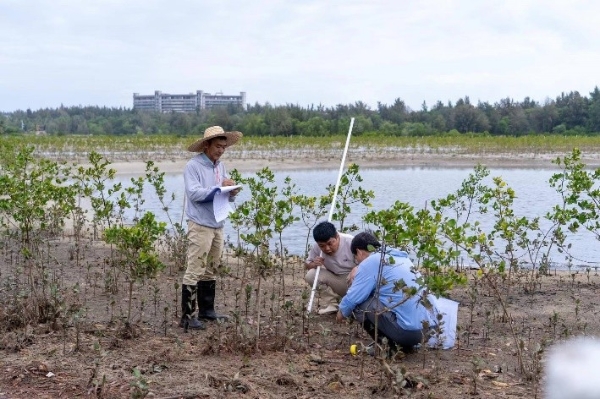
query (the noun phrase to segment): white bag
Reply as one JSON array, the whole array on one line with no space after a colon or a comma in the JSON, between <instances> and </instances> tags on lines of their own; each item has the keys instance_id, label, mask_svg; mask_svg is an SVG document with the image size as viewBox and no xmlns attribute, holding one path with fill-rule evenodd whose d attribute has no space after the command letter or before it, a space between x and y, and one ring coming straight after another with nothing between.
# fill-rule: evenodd
<instances>
[{"instance_id":1,"label":"white bag","mask_svg":"<svg viewBox=\"0 0 600 399\"><path fill-rule=\"evenodd\" d=\"M442 315L442 319L441 334L432 336L428 342L428 346L435 348L440 346L438 341L441 341L441 347L444 349L450 349L454 347L456 338L456 332L458 313L458 307L459 303L446 298L441 297L439 298L434 298L433 303L437 311L437 313Z\"/></svg>"}]
</instances>

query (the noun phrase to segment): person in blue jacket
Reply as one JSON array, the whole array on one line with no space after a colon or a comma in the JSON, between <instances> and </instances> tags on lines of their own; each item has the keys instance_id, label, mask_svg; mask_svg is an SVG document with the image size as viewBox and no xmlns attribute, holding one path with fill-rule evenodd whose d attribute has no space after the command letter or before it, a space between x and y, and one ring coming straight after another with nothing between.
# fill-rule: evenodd
<instances>
[{"instance_id":1,"label":"person in blue jacket","mask_svg":"<svg viewBox=\"0 0 600 399\"><path fill-rule=\"evenodd\" d=\"M387 247L384 254L381 253L381 244L371 232L361 232L354 237L351 244L351 251L358 266L348 291L339 304L337 321L341 322L352 315L375 340L377 324L377 337L380 342L382 338L387 337L391 350L402 349L407 352L422 341L425 325L433 326L435 322L434 311L426 308L421 299L425 291L417 282L420 274L413 270L413 265L406 252Z\"/></svg>"}]
</instances>

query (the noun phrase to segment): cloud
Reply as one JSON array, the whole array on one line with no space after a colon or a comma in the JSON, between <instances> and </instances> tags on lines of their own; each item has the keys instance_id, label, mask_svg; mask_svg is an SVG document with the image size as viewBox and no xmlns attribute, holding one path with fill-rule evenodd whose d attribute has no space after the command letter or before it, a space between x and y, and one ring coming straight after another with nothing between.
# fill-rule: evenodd
<instances>
[{"instance_id":1,"label":"cloud","mask_svg":"<svg viewBox=\"0 0 600 399\"><path fill-rule=\"evenodd\" d=\"M156 90L173 93L187 93L200 89L210 92L236 93L246 91L250 102L313 104L333 105L361 100L372 106L402 98L413 108L420 108L421 102L452 101L468 95L471 99L494 102L508 96L518 99L529 96L539 101L566 91L577 90L587 94L599 83L594 67L600 60L595 44L600 38L600 28L594 19L600 12L600 5L592 1L557 2L531 1L458 1L431 2L374 0L312 0L297 2L270 0L247 2L242 0L169 2L161 0L143 0L79 2L72 0L20 2L7 0L0 5L0 35L3 39L0 58L0 110L9 110L83 104L132 107L132 93L151 93Z\"/></svg>"}]
</instances>

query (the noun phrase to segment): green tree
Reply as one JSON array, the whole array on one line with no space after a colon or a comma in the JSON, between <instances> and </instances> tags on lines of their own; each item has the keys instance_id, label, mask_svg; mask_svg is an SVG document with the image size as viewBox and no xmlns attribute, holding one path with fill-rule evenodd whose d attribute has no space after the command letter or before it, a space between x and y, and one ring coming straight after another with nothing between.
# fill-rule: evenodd
<instances>
[{"instance_id":1,"label":"green tree","mask_svg":"<svg viewBox=\"0 0 600 399\"><path fill-rule=\"evenodd\" d=\"M481 132L489 130L490 126L486 116L477 108L470 104L467 96L465 101L458 102L453 111L454 113L454 125L457 130L462 133L473 132Z\"/></svg>"},{"instance_id":2,"label":"green tree","mask_svg":"<svg viewBox=\"0 0 600 399\"><path fill-rule=\"evenodd\" d=\"M292 119L286 109L282 107L277 107L268 109L265 115L265 121L269 129L268 133L271 136L287 136L291 135L292 131Z\"/></svg>"},{"instance_id":3,"label":"green tree","mask_svg":"<svg viewBox=\"0 0 600 399\"><path fill-rule=\"evenodd\" d=\"M600 90L597 85L590 94L589 106L588 111L588 131L595 133L600 133Z\"/></svg>"},{"instance_id":4,"label":"green tree","mask_svg":"<svg viewBox=\"0 0 600 399\"><path fill-rule=\"evenodd\" d=\"M556 105L558 110L560 123L564 124L568 130L579 126L586 126L587 122L587 114L588 108L587 103L587 99L581 96L579 92L575 91L568 94L562 93L556 100Z\"/></svg>"}]
</instances>

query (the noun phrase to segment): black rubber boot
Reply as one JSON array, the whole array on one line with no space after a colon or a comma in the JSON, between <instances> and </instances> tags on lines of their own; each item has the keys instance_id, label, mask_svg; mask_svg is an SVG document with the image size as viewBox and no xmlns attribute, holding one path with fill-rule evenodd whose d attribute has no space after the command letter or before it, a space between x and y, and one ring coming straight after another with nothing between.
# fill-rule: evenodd
<instances>
[{"instance_id":1,"label":"black rubber boot","mask_svg":"<svg viewBox=\"0 0 600 399\"><path fill-rule=\"evenodd\" d=\"M179 326L184 328L185 333L190 329L197 330L201 330L205 329L204 324L193 315L196 299L197 291L197 287L194 285L182 285L182 314Z\"/></svg>"},{"instance_id":2,"label":"black rubber boot","mask_svg":"<svg viewBox=\"0 0 600 399\"><path fill-rule=\"evenodd\" d=\"M225 321L229 320L227 315L216 313L214 307L216 288L216 280L208 280L204 281L198 281L197 285L198 291L197 295L198 303L198 319L215 320L219 319Z\"/></svg>"},{"instance_id":3,"label":"black rubber boot","mask_svg":"<svg viewBox=\"0 0 600 399\"><path fill-rule=\"evenodd\" d=\"M377 340L378 344L382 345L383 338L387 338L388 348L388 352L386 356L391 357L400 349L396 343L392 340L386 337L380 330L377 335ZM375 325L371 322L365 317L363 324L363 327L372 339L375 340Z\"/></svg>"}]
</instances>

